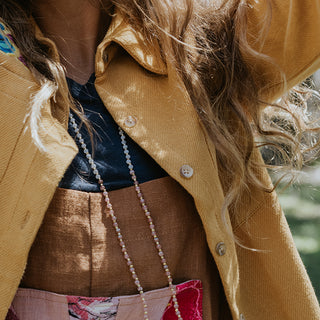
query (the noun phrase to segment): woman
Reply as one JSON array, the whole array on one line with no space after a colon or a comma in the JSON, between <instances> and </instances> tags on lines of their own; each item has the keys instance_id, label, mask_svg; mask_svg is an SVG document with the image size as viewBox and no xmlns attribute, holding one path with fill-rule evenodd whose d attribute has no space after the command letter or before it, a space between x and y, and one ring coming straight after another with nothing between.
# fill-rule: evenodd
<instances>
[{"instance_id":1,"label":"woman","mask_svg":"<svg viewBox=\"0 0 320 320\"><path fill-rule=\"evenodd\" d=\"M293 148L300 143L299 136L270 126L266 128L261 125L262 107L277 100L289 88L303 80L320 66L319 50L320 7L318 0L254 1L114 1L33 1L11 0L1 2L1 147L1 174L0 319L19 319L186 319L320 319L320 310L310 282L295 248L289 230L254 142L254 135L271 136L280 143L287 142L295 154L289 153L293 163L301 154ZM289 109L290 105L282 107L294 120L297 112ZM304 125L291 120L297 131Z\"/></svg>"}]
</instances>

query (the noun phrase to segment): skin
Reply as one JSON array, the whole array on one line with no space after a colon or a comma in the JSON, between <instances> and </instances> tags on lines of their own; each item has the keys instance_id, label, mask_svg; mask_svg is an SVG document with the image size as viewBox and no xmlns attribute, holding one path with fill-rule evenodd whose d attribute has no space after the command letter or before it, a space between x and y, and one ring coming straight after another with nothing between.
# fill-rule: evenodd
<instances>
[{"instance_id":1,"label":"skin","mask_svg":"<svg viewBox=\"0 0 320 320\"><path fill-rule=\"evenodd\" d=\"M94 71L94 67L95 53L98 45L101 41L107 30L110 22L110 17L101 7L99 0L36 0L34 3L33 15L43 33L55 42L59 53L62 65L65 67L67 76L82 84L86 83L90 76Z\"/></svg>"}]
</instances>

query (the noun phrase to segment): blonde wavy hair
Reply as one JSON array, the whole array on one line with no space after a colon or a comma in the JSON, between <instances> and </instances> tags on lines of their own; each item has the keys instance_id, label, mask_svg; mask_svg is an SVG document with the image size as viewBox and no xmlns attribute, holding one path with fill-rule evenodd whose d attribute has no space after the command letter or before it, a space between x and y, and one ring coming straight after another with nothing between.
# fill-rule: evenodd
<instances>
[{"instance_id":1,"label":"blonde wavy hair","mask_svg":"<svg viewBox=\"0 0 320 320\"><path fill-rule=\"evenodd\" d=\"M268 105L260 99L259 86L253 79L253 72L243 59L243 54L272 63L268 58L253 50L247 41L247 20L248 4L246 0L222 0L218 1L198 0L111 0L112 6L117 7L134 27L142 31L147 42L153 38L157 39L167 63L173 65L183 82L201 121L216 148L219 172L226 196L222 214L235 205L242 191L250 185L255 185L267 192L273 191L261 183L257 177L252 155L254 150L259 145L254 141L259 141L261 145L266 145L278 155L284 165L300 168L306 158L304 154L313 155L319 143L314 139L319 127L310 122L306 114L307 106L306 99L310 92L304 89L298 90L284 99L282 104L271 104L272 112L262 113L261 105ZM48 46L36 38L34 28L30 21L32 14L32 0L7 0L0 3L0 15L12 30L16 42L28 66L43 88L33 97L30 117L32 130L35 141L41 146L37 135L38 119L41 115L41 107L45 101L57 96L67 105L77 112L81 113L69 93L65 78L64 68L50 57ZM260 0L268 2L270 10L266 11L264 27L261 31L261 42L271 17L271 0ZM101 7L109 11L111 7L104 7L102 0ZM274 116L281 113L287 116Z\"/></svg>"}]
</instances>

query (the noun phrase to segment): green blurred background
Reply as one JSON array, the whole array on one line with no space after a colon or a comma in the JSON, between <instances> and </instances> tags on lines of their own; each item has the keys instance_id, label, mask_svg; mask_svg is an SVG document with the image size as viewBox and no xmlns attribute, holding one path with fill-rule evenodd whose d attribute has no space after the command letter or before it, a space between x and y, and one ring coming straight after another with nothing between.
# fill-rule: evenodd
<instances>
[{"instance_id":1,"label":"green blurred background","mask_svg":"<svg viewBox=\"0 0 320 320\"><path fill-rule=\"evenodd\" d=\"M304 168L302 173L297 182L284 191L278 188L278 196L292 232L295 243L308 272L317 295L320 302L320 160L318 160L310 166ZM320 70L312 77L315 86L319 91L320 87Z\"/></svg>"},{"instance_id":2,"label":"green blurred background","mask_svg":"<svg viewBox=\"0 0 320 320\"><path fill-rule=\"evenodd\" d=\"M295 184L283 192L278 193L280 202L285 213L294 238L295 243L308 272L317 295L319 302L320 300L320 162L313 168L309 168L306 170L311 176L306 175L299 184ZM317 177L318 181L314 178Z\"/></svg>"}]
</instances>

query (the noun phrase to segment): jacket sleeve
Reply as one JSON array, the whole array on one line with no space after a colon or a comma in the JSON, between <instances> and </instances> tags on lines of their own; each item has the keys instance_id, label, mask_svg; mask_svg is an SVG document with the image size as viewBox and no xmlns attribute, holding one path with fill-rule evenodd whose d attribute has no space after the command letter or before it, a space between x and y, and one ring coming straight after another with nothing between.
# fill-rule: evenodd
<instances>
[{"instance_id":1,"label":"jacket sleeve","mask_svg":"<svg viewBox=\"0 0 320 320\"><path fill-rule=\"evenodd\" d=\"M232 214L238 217L237 223L233 223L233 230L236 237L244 247L237 246L237 255L239 267L239 275L241 291L240 298L240 308L245 314L247 319L253 319L266 320L270 319L293 320L320 320L320 308L311 283L292 238L288 224L279 204L275 191L269 193L249 185L247 190L241 194L241 200L233 210ZM258 178L267 187L273 187L266 169L258 166L255 170ZM257 148L254 155L256 161L262 164L263 160Z\"/></svg>"},{"instance_id":2,"label":"jacket sleeve","mask_svg":"<svg viewBox=\"0 0 320 320\"><path fill-rule=\"evenodd\" d=\"M320 67L320 0L249 0L247 37L250 45L253 49L270 58L266 61L262 61L251 56L243 54L246 61L252 69L258 88L261 89L262 98L269 102L273 102L283 94L283 93L309 76ZM267 19L266 33L261 37L263 22ZM272 12L268 20L268 12Z\"/></svg>"}]
</instances>

